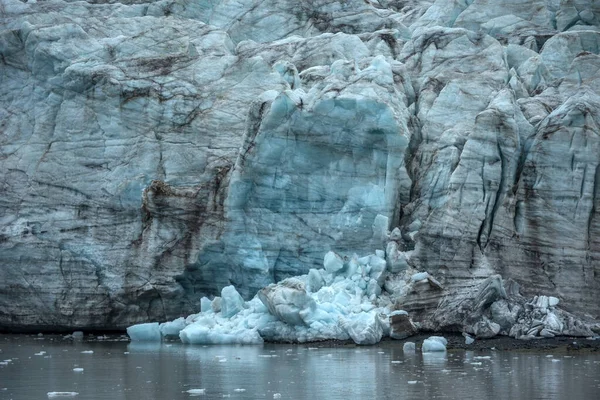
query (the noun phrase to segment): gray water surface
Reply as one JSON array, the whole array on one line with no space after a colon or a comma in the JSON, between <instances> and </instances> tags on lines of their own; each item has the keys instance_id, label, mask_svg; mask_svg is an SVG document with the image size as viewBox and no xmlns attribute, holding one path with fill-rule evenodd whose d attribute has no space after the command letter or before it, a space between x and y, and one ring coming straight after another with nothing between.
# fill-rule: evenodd
<instances>
[{"instance_id":1,"label":"gray water surface","mask_svg":"<svg viewBox=\"0 0 600 400\"><path fill-rule=\"evenodd\" d=\"M388 343L380 346L317 348L312 345L216 346L194 346L177 343L147 344L118 341L74 341L57 337L37 337L10 335L0 335L0 399L48 399L47 392L78 392L72 399L114 400L125 399L216 399L220 398L245 399L442 399L600 399L600 355L595 353L557 353L490 351L455 351L442 354L404 354L401 347ZM195 396L187 392L192 389L205 389ZM73 368L83 368L83 372L75 372Z\"/></svg>"}]
</instances>

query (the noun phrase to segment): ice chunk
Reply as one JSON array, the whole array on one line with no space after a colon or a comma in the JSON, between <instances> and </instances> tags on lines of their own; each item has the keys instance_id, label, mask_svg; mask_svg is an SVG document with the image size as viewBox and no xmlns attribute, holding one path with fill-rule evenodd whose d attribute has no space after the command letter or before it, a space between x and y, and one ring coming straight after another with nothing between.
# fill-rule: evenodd
<instances>
[{"instance_id":1,"label":"ice chunk","mask_svg":"<svg viewBox=\"0 0 600 400\"><path fill-rule=\"evenodd\" d=\"M406 353L411 353L415 352L416 348L416 346L414 342L405 342L403 346L403 352Z\"/></svg>"},{"instance_id":2,"label":"ice chunk","mask_svg":"<svg viewBox=\"0 0 600 400\"><path fill-rule=\"evenodd\" d=\"M366 292L367 296L371 297L374 296L379 296L381 293L381 288L375 279L370 279L370 280L367 285Z\"/></svg>"},{"instance_id":3,"label":"ice chunk","mask_svg":"<svg viewBox=\"0 0 600 400\"><path fill-rule=\"evenodd\" d=\"M441 336L431 336L427 339L435 340L441 343L445 346L446 346L448 342L447 339Z\"/></svg>"},{"instance_id":4,"label":"ice chunk","mask_svg":"<svg viewBox=\"0 0 600 400\"><path fill-rule=\"evenodd\" d=\"M206 297L202 297L200 301L200 308L201 312L205 313L208 312L212 312L212 301Z\"/></svg>"},{"instance_id":5,"label":"ice chunk","mask_svg":"<svg viewBox=\"0 0 600 400\"><path fill-rule=\"evenodd\" d=\"M423 341L422 348L422 353L431 352L446 352L446 347L447 341L445 338L437 336L432 336Z\"/></svg>"},{"instance_id":6,"label":"ice chunk","mask_svg":"<svg viewBox=\"0 0 600 400\"><path fill-rule=\"evenodd\" d=\"M65 397L73 397L78 395L80 393L76 392L48 392L47 394L48 398Z\"/></svg>"},{"instance_id":7,"label":"ice chunk","mask_svg":"<svg viewBox=\"0 0 600 400\"><path fill-rule=\"evenodd\" d=\"M544 318L543 323L545 327L553 331L558 332L562 332L564 326L560 319L559 319L555 313L551 312L549 312Z\"/></svg>"},{"instance_id":8,"label":"ice chunk","mask_svg":"<svg viewBox=\"0 0 600 400\"><path fill-rule=\"evenodd\" d=\"M221 292L221 315L225 318L229 318L233 316L239 312L245 307L245 303L242 297L236 290L234 286L230 285L223 288Z\"/></svg>"},{"instance_id":9,"label":"ice chunk","mask_svg":"<svg viewBox=\"0 0 600 400\"><path fill-rule=\"evenodd\" d=\"M222 301L221 297L218 296L214 298L211 304L211 307L214 313L217 313L221 311L221 305Z\"/></svg>"},{"instance_id":10,"label":"ice chunk","mask_svg":"<svg viewBox=\"0 0 600 400\"><path fill-rule=\"evenodd\" d=\"M319 271L315 269L310 269L308 274L307 281L307 291L310 292L317 292L323 287L324 283L323 277Z\"/></svg>"},{"instance_id":11,"label":"ice chunk","mask_svg":"<svg viewBox=\"0 0 600 400\"><path fill-rule=\"evenodd\" d=\"M386 276L386 261L382 258L376 255L372 255L369 259L369 264L371 268L369 275L371 278L375 279L380 286L384 283Z\"/></svg>"},{"instance_id":12,"label":"ice chunk","mask_svg":"<svg viewBox=\"0 0 600 400\"><path fill-rule=\"evenodd\" d=\"M82 368L73 368L73 371L76 372L82 372L85 370Z\"/></svg>"},{"instance_id":13,"label":"ice chunk","mask_svg":"<svg viewBox=\"0 0 600 400\"><path fill-rule=\"evenodd\" d=\"M409 252L402 252L398 251L398 247L397 243L392 241L388 243L386 250L386 261L388 270L393 273L398 273L404 271L408 268L408 258Z\"/></svg>"},{"instance_id":14,"label":"ice chunk","mask_svg":"<svg viewBox=\"0 0 600 400\"><path fill-rule=\"evenodd\" d=\"M202 388L198 389L190 389L185 392L187 393L194 396L200 395L204 395L206 393L206 389Z\"/></svg>"},{"instance_id":15,"label":"ice chunk","mask_svg":"<svg viewBox=\"0 0 600 400\"><path fill-rule=\"evenodd\" d=\"M343 268L343 259L337 254L330 250L324 257L324 267L327 272L331 273L335 273Z\"/></svg>"},{"instance_id":16,"label":"ice chunk","mask_svg":"<svg viewBox=\"0 0 600 400\"><path fill-rule=\"evenodd\" d=\"M411 280L412 282L416 282L424 280L428 278L429 276L430 275L426 272L419 272L421 273L416 273L411 276Z\"/></svg>"},{"instance_id":17,"label":"ice chunk","mask_svg":"<svg viewBox=\"0 0 600 400\"><path fill-rule=\"evenodd\" d=\"M72 333L72 337L77 340L82 340L84 337L84 333L81 331L75 331Z\"/></svg>"},{"instance_id":18,"label":"ice chunk","mask_svg":"<svg viewBox=\"0 0 600 400\"><path fill-rule=\"evenodd\" d=\"M391 328L390 331L390 337L394 339L404 339L413 335L418 332L418 328L412 321L407 314L401 314L397 313L393 315L390 315L389 320Z\"/></svg>"},{"instance_id":19,"label":"ice chunk","mask_svg":"<svg viewBox=\"0 0 600 400\"><path fill-rule=\"evenodd\" d=\"M558 305L559 303L559 299L555 297L551 296L548 299L548 303L550 307L554 307Z\"/></svg>"},{"instance_id":20,"label":"ice chunk","mask_svg":"<svg viewBox=\"0 0 600 400\"><path fill-rule=\"evenodd\" d=\"M262 344L263 340L255 328L247 327L251 323L240 316L236 316L232 319L225 319L212 314L205 316L201 316L193 323L185 327L179 334L180 339L183 343L190 344Z\"/></svg>"},{"instance_id":21,"label":"ice chunk","mask_svg":"<svg viewBox=\"0 0 600 400\"><path fill-rule=\"evenodd\" d=\"M374 240L383 242L387 238L389 221L388 222L388 217L384 216L385 215L378 214L375 218L372 225L373 235Z\"/></svg>"},{"instance_id":22,"label":"ice chunk","mask_svg":"<svg viewBox=\"0 0 600 400\"><path fill-rule=\"evenodd\" d=\"M161 335L159 327L159 323L154 323L146 323L134 325L127 328L127 333L132 341L161 341Z\"/></svg>"},{"instance_id":23,"label":"ice chunk","mask_svg":"<svg viewBox=\"0 0 600 400\"><path fill-rule=\"evenodd\" d=\"M395 227L390 234L389 239L393 241L398 241L402 239L402 236L400 228L396 227Z\"/></svg>"},{"instance_id":24,"label":"ice chunk","mask_svg":"<svg viewBox=\"0 0 600 400\"><path fill-rule=\"evenodd\" d=\"M347 264L347 267L345 273L346 277L351 277L357 273L360 267L358 259L359 258L355 255L352 257Z\"/></svg>"},{"instance_id":25,"label":"ice chunk","mask_svg":"<svg viewBox=\"0 0 600 400\"><path fill-rule=\"evenodd\" d=\"M475 342L475 339L468 334L467 333L463 333L463 335L465 339L465 344L469 345Z\"/></svg>"},{"instance_id":26,"label":"ice chunk","mask_svg":"<svg viewBox=\"0 0 600 400\"><path fill-rule=\"evenodd\" d=\"M362 312L345 320L343 324L349 335L355 343L363 345L375 344L381 340L383 334L383 330L375 312Z\"/></svg>"},{"instance_id":27,"label":"ice chunk","mask_svg":"<svg viewBox=\"0 0 600 400\"><path fill-rule=\"evenodd\" d=\"M185 328L186 325L185 318L181 317L173 321L159 324L159 329L162 337L178 337L181 330Z\"/></svg>"},{"instance_id":28,"label":"ice chunk","mask_svg":"<svg viewBox=\"0 0 600 400\"><path fill-rule=\"evenodd\" d=\"M304 318L313 311L316 307L315 301L306 292L303 282L295 278L289 278L276 284L272 284L262 289L257 293L258 297L272 315L276 316L279 320L292 325L305 325Z\"/></svg>"}]
</instances>

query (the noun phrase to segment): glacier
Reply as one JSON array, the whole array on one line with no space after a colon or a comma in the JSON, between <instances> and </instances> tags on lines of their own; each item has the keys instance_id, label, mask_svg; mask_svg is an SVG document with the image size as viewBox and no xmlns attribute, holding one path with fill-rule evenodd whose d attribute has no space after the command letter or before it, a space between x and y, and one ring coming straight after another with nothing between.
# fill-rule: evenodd
<instances>
[{"instance_id":1,"label":"glacier","mask_svg":"<svg viewBox=\"0 0 600 400\"><path fill-rule=\"evenodd\" d=\"M193 0L36 1L0 0L0 331L113 330L162 321L152 332L131 330L142 338L179 337L185 341L255 343L264 340L304 341L337 338L369 343L384 336L405 337L413 332L457 331L478 339L504 334L523 339L561 335L590 336L600 333L599 171L600 159L600 5L591 0L411 0L205 1Z\"/></svg>"}]
</instances>

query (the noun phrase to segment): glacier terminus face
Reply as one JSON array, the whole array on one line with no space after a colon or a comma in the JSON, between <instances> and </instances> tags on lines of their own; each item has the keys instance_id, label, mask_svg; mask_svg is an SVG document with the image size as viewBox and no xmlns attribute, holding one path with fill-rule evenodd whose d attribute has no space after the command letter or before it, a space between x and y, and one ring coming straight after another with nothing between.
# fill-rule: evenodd
<instances>
[{"instance_id":1,"label":"glacier terminus face","mask_svg":"<svg viewBox=\"0 0 600 400\"><path fill-rule=\"evenodd\" d=\"M469 339L506 335L522 339L560 335L593 336L600 333L600 230L598 189L600 185L600 3L585 0L529 1L266 0L241 2L226 0L68 1L0 0L0 330L18 331L127 329L134 341L179 337L185 343L250 343L336 339L371 345L386 337L407 337L419 331L461 331ZM445 346L442 341L431 338L431 351Z\"/></svg>"}]
</instances>

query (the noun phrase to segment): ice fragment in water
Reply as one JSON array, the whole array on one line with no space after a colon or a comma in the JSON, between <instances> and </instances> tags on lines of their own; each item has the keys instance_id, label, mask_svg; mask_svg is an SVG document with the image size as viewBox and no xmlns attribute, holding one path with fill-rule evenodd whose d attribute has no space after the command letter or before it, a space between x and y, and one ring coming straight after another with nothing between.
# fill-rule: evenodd
<instances>
[{"instance_id":1,"label":"ice fragment in water","mask_svg":"<svg viewBox=\"0 0 600 400\"><path fill-rule=\"evenodd\" d=\"M81 351L81 354L92 354L95 352L91 350L84 350L86 351Z\"/></svg>"},{"instance_id":2,"label":"ice fragment in water","mask_svg":"<svg viewBox=\"0 0 600 400\"><path fill-rule=\"evenodd\" d=\"M414 342L405 342L403 346L403 351L404 353L411 352L415 352L416 346Z\"/></svg>"},{"instance_id":3,"label":"ice fragment in water","mask_svg":"<svg viewBox=\"0 0 600 400\"><path fill-rule=\"evenodd\" d=\"M146 323L134 325L127 328L127 333L132 341L161 341L161 335L159 327L159 323L154 323Z\"/></svg>"},{"instance_id":4,"label":"ice fragment in water","mask_svg":"<svg viewBox=\"0 0 600 400\"><path fill-rule=\"evenodd\" d=\"M180 331L184 329L186 325L185 318L181 317L173 321L162 323L159 326L159 330L162 337L166 337L170 338L179 336Z\"/></svg>"},{"instance_id":5,"label":"ice fragment in water","mask_svg":"<svg viewBox=\"0 0 600 400\"><path fill-rule=\"evenodd\" d=\"M423 341L422 350L423 353L430 352L446 352L446 347L447 341L445 338L437 336L432 336Z\"/></svg>"},{"instance_id":6,"label":"ice fragment in water","mask_svg":"<svg viewBox=\"0 0 600 400\"><path fill-rule=\"evenodd\" d=\"M195 396L199 395L203 395L206 393L206 389L202 388L200 389L190 389L186 391L189 394Z\"/></svg>"},{"instance_id":7,"label":"ice fragment in water","mask_svg":"<svg viewBox=\"0 0 600 400\"><path fill-rule=\"evenodd\" d=\"M469 335L465 333L463 333L463 335L465 338L465 344L469 345L473 343L474 343L475 339Z\"/></svg>"},{"instance_id":8,"label":"ice fragment in water","mask_svg":"<svg viewBox=\"0 0 600 400\"><path fill-rule=\"evenodd\" d=\"M345 322L345 327L348 333L355 343L360 344L374 344L380 341L383 334L383 330L379 320L375 313L370 313L362 312L353 318Z\"/></svg>"},{"instance_id":9,"label":"ice fragment in water","mask_svg":"<svg viewBox=\"0 0 600 400\"><path fill-rule=\"evenodd\" d=\"M73 368L73 371L76 372L82 372L85 370L82 368Z\"/></svg>"},{"instance_id":10,"label":"ice fragment in water","mask_svg":"<svg viewBox=\"0 0 600 400\"><path fill-rule=\"evenodd\" d=\"M48 398L65 397L73 397L78 395L80 393L76 392L48 392L47 394Z\"/></svg>"}]
</instances>

